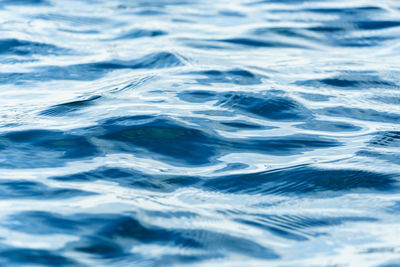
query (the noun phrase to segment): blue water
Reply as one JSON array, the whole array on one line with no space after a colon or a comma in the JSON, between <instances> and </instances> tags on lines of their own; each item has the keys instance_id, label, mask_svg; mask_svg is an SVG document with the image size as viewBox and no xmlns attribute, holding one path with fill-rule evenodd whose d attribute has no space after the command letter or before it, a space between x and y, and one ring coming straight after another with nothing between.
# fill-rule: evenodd
<instances>
[{"instance_id":1,"label":"blue water","mask_svg":"<svg viewBox=\"0 0 400 267\"><path fill-rule=\"evenodd\" d=\"M396 0L373 1L369 0L234 0L107 0L0 0L0 266L356 266L400 266L400 2Z\"/></svg>"}]
</instances>

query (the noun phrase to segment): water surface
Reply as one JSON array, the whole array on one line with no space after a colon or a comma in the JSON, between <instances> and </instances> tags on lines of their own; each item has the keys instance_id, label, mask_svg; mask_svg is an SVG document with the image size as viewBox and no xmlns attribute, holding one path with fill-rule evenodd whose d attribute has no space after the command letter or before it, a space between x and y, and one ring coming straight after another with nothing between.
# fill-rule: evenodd
<instances>
[{"instance_id":1,"label":"water surface","mask_svg":"<svg viewBox=\"0 0 400 267\"><path fill-rule=\"evenodd\" d=\"M0 266L181 266L397 266L400 261L400 127L400 5L398 1L248 0L226 1L147 0L125 1L86 0L74 1L40 0L1 0L0 8Z\"/></svg>"}]
</instances>

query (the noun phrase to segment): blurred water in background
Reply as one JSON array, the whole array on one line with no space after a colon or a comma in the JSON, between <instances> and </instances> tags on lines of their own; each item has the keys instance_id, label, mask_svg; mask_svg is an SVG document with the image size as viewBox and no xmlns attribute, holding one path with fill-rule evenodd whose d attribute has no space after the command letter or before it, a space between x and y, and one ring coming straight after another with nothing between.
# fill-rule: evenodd
<instances>
[{"instance_id":1,"label":"blurred water in background","mask_svg":"<svg viewBox=\"0 0 400 267\"><path fill-rule=\"evenodd\" d=\"M30 0L0 0L0 266L139 266L200 265L211 266L399 266L400 258L400 166L400 2L395 0L374 1L238 0L164 0L92 0L70 1Z\"/></svg>"}]
</instances>

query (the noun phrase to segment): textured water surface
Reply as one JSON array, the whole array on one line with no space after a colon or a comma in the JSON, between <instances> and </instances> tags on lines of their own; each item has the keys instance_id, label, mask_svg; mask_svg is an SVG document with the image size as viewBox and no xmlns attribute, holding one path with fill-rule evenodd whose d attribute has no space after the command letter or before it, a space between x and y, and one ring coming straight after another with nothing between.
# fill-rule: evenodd
<instances>
[{"instance_id":1,"label":"textured water surface","mask_svg":"<svg viewBox=\"0 0 400 267\"><path fill-rule=\"evenodd\" d=\"M101 0L59 1L55 0L0 0L0 266L168 266L172 265L241 266L398 266L400 259L400 4L397 0L372 1L366 0L280 0L201 0L137 0L133 1Z\"/></svg>"}]
</instances>

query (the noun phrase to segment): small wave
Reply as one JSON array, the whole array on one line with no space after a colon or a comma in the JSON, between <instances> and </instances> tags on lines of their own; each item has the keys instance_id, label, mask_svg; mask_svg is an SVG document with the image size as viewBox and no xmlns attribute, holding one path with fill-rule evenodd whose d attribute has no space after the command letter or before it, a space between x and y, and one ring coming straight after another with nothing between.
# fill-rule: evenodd
<instances>
[{"instance_id":1,"label":"small wave","mask_svg":"<svg viewBox=\"0 0 400 267\"><path fill-rule=\"evenodd\" d=\"M16 39L0 39L0 55L13 55L22 56L43 55L51 55L64 54L68 52L68 49L58 47L54 45L24 40Z\"/></svg>"},{"instance_id":2,"label":"small wave","mask_svg":"<svg viewBox=\"0 0 400 267\"><path fill-rule=\"evenodd\" d=\"M335 170L321 169L306 167L299 167L277 171L219 177L205 182L204 186L209 189L224 192L246 194L280 194L285 195L290 194L306 194L330 191L346 193L348 191L353 189L364 188L371 190L393 190L395 187L395 179L390 175L383 174L358 170Z\"/></svg>"},{"instance_id":3,"label":"small wave","mask_svg":"<svg viewBox=\"0 0 400 267\"><path fill-rule=\"evenodd\" d=\"M152 53L135 60L129 61L123 61L119 60L82 64L63 66L49 66L36 68L33 72L17 73L12 73L6 72L0 73L0 83L5 84L19 82L35 81L68 80L89 81L98 79L112 71L124 69L156 69L176 67L184 65L183 61L173 54L166 52L162 52L158 53Z\"/></svg>"}]
</instances>

